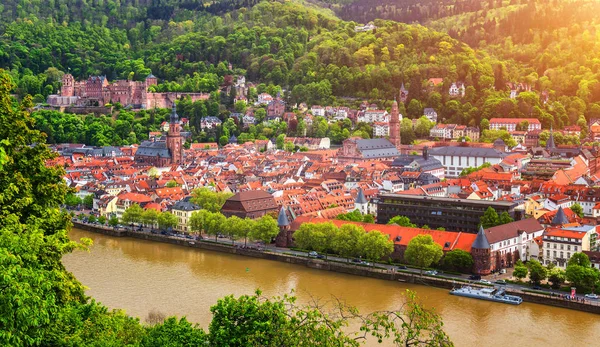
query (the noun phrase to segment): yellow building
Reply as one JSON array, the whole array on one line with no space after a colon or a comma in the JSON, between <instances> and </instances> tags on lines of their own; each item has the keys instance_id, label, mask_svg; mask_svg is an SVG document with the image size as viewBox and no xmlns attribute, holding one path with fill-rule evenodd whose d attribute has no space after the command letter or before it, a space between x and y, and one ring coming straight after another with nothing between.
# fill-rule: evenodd
<instances>
[{"instance_id":1,"label":"yellow building","mask_svg":"<svg viewBox=\"0 0 600 347\"><path fill-rule=\"evenodd\" d=\"M201 210L200 207L192 203L188 199L176 202L171 209L171 213L178 218L178 223L175 229L182 232L190 232L189 220L194 212Z\"/></svg>"}]
</instances>

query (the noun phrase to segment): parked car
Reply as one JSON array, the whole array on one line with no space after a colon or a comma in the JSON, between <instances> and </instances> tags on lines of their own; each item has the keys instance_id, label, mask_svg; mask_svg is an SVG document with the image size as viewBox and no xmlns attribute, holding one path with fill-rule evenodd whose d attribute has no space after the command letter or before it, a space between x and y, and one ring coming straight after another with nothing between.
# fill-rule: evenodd
<instances>
[{"instance_id":1,"label":"parked car","mask_svg":"<svg viewBox=\"0 0 600 347\"><path fill-rule=\"evenodd\" d=\"M592 299L598 299L599 297L599 296L593 293L589 294L585 294L585 296L584 294L585 298Z\"/></svg>"},{"instance_id":2,"label":"parked car","mask_svg":"<svg viewBox=\"0 0 600 347\"><path fill-rule=\"evenodd\" d=\"M490 285L493 283L488 280L482 279L478 281L478 283Z\"/></svg>"},{"instance_id":3,"label":"parked car","mask_svg":"<svg viewBox=\"0 0 600 347\"><path fill-rule=\"evenodd\" d=\"M481 280L481 276L479 275L470 275L469 278L471 280Z\"/></svg>"},{"instance_id":4,"label":"parked car","mask_svg":"<svg viewBox=\"0 0 600 347\"><path fill-rule=\"evenodd\" d=\"M326 257L324 255L320 254L318 254L317 257L319 259L323 259Z\"/></svg>"},{"instance_id":5,"label":"parked car","mask_svg":"<svg viewBox=\"0 0 600 347\"><path fill-rule=\"evenodd\" d=\"M312 251L308 253L309 258L310 257L314 257L314 258L318 257L318 253L314 251Z\"/></svg>"},{"instance_id":6,"label":"parked car","mask_svg":"<svg viewBox=\"0 0 600 347\"><path fill-rule=\"evenodd\" d=\"M541 289L543 288L538 285L534 285L532 288L535 290L543 290Z\"/></svg>"},{"instance_id":7,"label":"parked car","mask_svg":"<svg viewBox=\"0 0 600 347\"><path fill-rule=\"evenodd\" d=\"M426 271L425 274L431 276L435 276L439 273L438 272L434 270L429 270L431 271Z\"/></svg>"},{"instance_id":8,"label":"parked car","mask_svg":"<svg viewBox=\"0 0 600 347\"><path fill-rule=\"evenodd\" d=\"M360 263L361 261L361 260L357 258L353 258L355 259L352 259L352 262L356 263Z\"/></svg>"},{"instance_id":9,"label":"parked car","mask_svg":"<svg viewBox=\"0 0 600 347\"><path fill-rule=\"evenodd\" d=\"M506 274L507 270L506 272L506 269L502 269L498 272L501 274Z\"/></svg>"},{"instance_id":10,"label":"parked car","mask_svg":"<svg viewBox=\"0 0 600 347\"><path fill-rule=\"evenodd\" d=\"M362 265L369 266L373 265L370 263L365 261L361 261L360 264Z\"/></svg>"},{"instance_id":11,"label":"parked car","mask_svg":"<svg viewBox=\"0 0 600 347\"><path fill-rule=\"evenodd\" d=\"M508 283L504 280L496 280L495 283L498 284L504 285Z\"/></svg>"},{"instance_id":12,"label":"parked car","mask_svg":"<svg viewBox=\"0 0 600 347\"><path fill-rule=\"evenodd\" d=\"M409 269L406 267L408 266L403 265L398 265L397 268L403 270Z\"/></svg>"}]
</instances>

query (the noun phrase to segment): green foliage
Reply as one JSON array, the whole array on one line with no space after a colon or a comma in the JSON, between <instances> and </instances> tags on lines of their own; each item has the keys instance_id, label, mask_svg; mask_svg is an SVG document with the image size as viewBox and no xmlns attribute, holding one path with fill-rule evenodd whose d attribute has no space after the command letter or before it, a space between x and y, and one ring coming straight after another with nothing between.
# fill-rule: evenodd
<instances>
[{"instance_id":1,"label":"green foliage","mask_svg":"<svg viewBox=\"0 0 600 347\"><path fill-rule=\"evenodd\" d=\"M202 346L208 344L208 337L204 331L197 325L194 325L187 321L185 317L178 320L176 317L169 317L161 324L157 324L146 328L146 335L143 337L141 345L145 347L157 347L170 346L174 347L181 346Z\"/></svg>"},{"instance_id":2,"label":"green foliage","mask_svg":"<svg viewBox=\"0 0 600 347\"><path fill-rule=\"evenodd\" d=\"M476 167L472 167L468 168L462 170L460 174L461 177L467 176L472 173L479 171L485 168L491 167L491 163L487 162L485 162L480 166Z\"/></svg>"},{"instance_id":3,"label":"green foliage","mask_svg":"<svg viewBox=\"0 0 600 347\"><path fill-rule=\"evenodd\" d=\"M570 208L573 212L577 214L580 218L583 218L584 216L583 208L582 207L579 203L574 203Z\"/></svg>"},{"instance_id":4,"label":"green foliage","mask_svg":"<svg viewBox=\"0 0 600 347\"><path fill-rule=\"evenodd\" d=\"M164 229L163 230L176 227L178 223L178 221L177 217L170 212L166 211L158 214L157 222L160 229Z\"/></svg>"},{"instance_id":5,"label":"green foliage","mask_svg":"<svg viewBox=\"0 0 600 347\"><path fill-rule=\"evenodd\" d=\"M474 261L470 253L459 249L455 249L446 253L440 261L442 266L446 270L453 271L457 271L461 272L466 273L470 272L473 266Z\"/></svg>"},{"instance_id":6,"label":"green foliage","mask_svg":"<svg viewBox=\"0 0 600 347\"><path fill-rule=\"evenodd\" d=\"M91 194L87 194L89 195L86 195L82 201L82 202L86 208L91 209L93 208L93 195Z\"/></svg>"},{"instance_id":7,"label":"green foliage","mask_svg":"<svg viewBox=\"0 0 600 347\"><path fill-rule=\"evenodd\" d=\"M359 222L370 223L374 223L374 218L372 215L366 214L368 215L364 215L358 210L354 210L348 213L340 214L336 217L336 219L341 220Z\"/></svg>"},{"instance_id":8,"label":"green foliage","mask_svg":"<svg viewBox=\"0 0 600 347\"><path fill-rule=\"evenodd\" d=\"M121 218L122 223L126 224L130 224L133 229L133 225L142 221L143 209L137 204L133 204L125 210Z\"/></svg>"},{"instance_id":9,"label":"green foliage","mask_svg":"<svg viewBox=\"0 0 600 347\"><path fill-rule=\"evenodd\" d=\"M219 192L215 192L208 188L197 188L192 193L192 197L191 201L199 206L204 209L211 212L219 212L224 204L225 204L226 200L233 196L233 193Z\"/></svg>"},{"instance_id":10,"label":"green foliage","mask_svg":"<svg viewBox=\"0 0 600 347\"><path fill-rule=\"evenodd\" d=\"M113 216L109 218L108 222L109 226L116 227L119 223L119 219L115 216Z\"/></svg>"},{"instance_id":11,"label":"green foliage","mask_svg":"<svg viewBox=\"0 0 600 347\"><path fill-rule=\"evenodd\" d=\"M363 234L358 241L357 246L360 251L360 254L366 259L372 260L376 261L388 256L394 251L394 246L393 242L389 238L389 236L380 232L381 231L373 230Z\"/></svg>"},{"instance_id":12,"label":"green foliage","mask_svg":"<svg viewBox=\"0 0 600 347\"><path fill-rule=\"evenodd\" d=\"M480 222L481 226L485 229L504 224L510 223L514 221L506 211L505 211L499 216L493 207L488 207L483 216L480 217Z\"/></svg>"},{"instance_id":13,"label":"green foliage","mask_svg":"<svg viewBox=\"0 0 600 347\"><path fill-rule=\"evenodd\" d=\"M569 260L565 272L566 279L574 286L585 291L592 290L597 286L599 278L599 273L597 269L592 267L587 255L576 251Z\"/></svg>"},{"instance_id":14,"label":"green foliage","mask_svg":"<svg viewBox=\"0 0 600 347\"><path fill-rule=\"evenodd\" d=\"M65 198L65 205L71 207L77 207L77 206L82 204L82 202L81 198L80 198L75 195L71 193L68 193Z\"/></svg>"},{"instance_id":15,"label":"green foliage","mask_svg":"<svg viewBox=\"0 0 600 347\"><path fill-rule=\"evenodd\" d=\"M548 269L548 280L551 284L552 289L559 289L566 279L565 271L559 268L555 267L556 268Z\"/></svg>"},{"instance_id":16,"label":"green foliage","mask_svg":"<svg viewBox=\"0 0 600 347\"><path fill-rule=\"evenodd\" d=\"M275 219L269 215L264 215L254 223L253 227L249 234L249 237L256 240L260 240L267 244L271 243L272 239L277 236L279 232L279 228Z\"/></svg>"},{"instance_id":17,"label":"green foliage","mask_svg":"<svg viewBox=\"0 0 600 347\"><path fill-rule=\"evenodd\" d=\"M528 267L523 264L520 260L518 260L515 265L514 271L513 272L513 276L519 280L519 281L528 276Z\"/></svg>"},{"instance_id":18,"label":"green foliage","mask_svg":"<svg viewBox=\"0 0 600 347\"><path fill-rule=\"evenodd\" d=\"M98 219L98 223L102 224L100 225L105 225L107 221L106 217L104 216L99 216Z\"/></svg>"},{"instance_id":19,"label":"green foliage","mask_svg":"<svg viewBox=\"0 0 600 347\"><path fill-rule=\"evenodd\" d=\"M411 264L420 268L422 273L422 269L429 266L434 263L437 263L443 255L442 247L433 241L432 235L416 235L408 244L404 254L404 259Z\"/></svg>"},{"instance_id":20,"label":"green foliage","mask_svg":"<svg viewBox=\"0 0 600 347\"><path fill-rule=\"evenodd\" d=\"M532 283L539 285L542 281L546 279L548 275L548 272L546 268L538 261L534 259L533 259L528 262L527 266L529 269L529 278Z\"/></svg>"},{"instance_id":21,"label":"green foliage","mask_svg":"<svg viewBox=\"0 0 600 347\"><path fill-rule=\"evenodd\" d=\"M389 225L393 225L394 224L400 226L417 228L416 224L411 223L410 219L408 217L404 216L395 216L389 220L387 224Z\"/></svg>"},{"instance_id":22,"label":"green foliage","mask_svg":"<svg viewBox=\"0 0 600 347\"><path fill-rule=\"evenodd\" d=\"M159 217L160 213L157 210L149 208L150 209L147 209L142 213L141 220L146 226L150 226L153 230L155 224L157 224Z\"/></svg>"}]
</instances>

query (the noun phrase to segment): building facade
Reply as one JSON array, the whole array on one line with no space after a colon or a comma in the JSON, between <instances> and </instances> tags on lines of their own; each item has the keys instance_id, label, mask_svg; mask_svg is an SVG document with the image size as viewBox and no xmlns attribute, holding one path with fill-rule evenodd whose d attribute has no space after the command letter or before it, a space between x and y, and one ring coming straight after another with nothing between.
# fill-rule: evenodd
<instances>
[{"instance_id":1,"label":"building facade","mask_svg":"<svg viewBox=\"0 0 600 347\"><path fill-rule=\"evenodd\" d=\"M493 165L500 164L507 155L508 154L492 148L483 148L460 146L454 147L438 147L430 150L430 155L441 162L446 169L446 177L458 177L464 169L468 168L481 166L485 163L489 163Z\"/></svg>"},{"instance_id":2,"label":"building facade","mask_svg":"<svg viewBox=\"0 0 600 347\"><path fill-rule=\"evenodd\" d=\"M377 223L385 224L392 218L396 216L406 216L416 225L426 225L434 229L442 227L448 230L476 233L480 222L480 218L490 206L500 214L506 212L514 219L520 219L522 215L514 210L518 203L503 201L488 201L459 199L442 197L401 194L381 194L378 199L377 212Z\"/></svg>"},{"instance_id":3,"label":"building facade","mask_svg":"<svg viewBox=\"0 0 600 347\"><path fill-rule=\"evenodd\" d=\"M251 219L259 218L270 213L275 213L278 211L278 207L273 196L265 191L257 190L252 191L246 191L237 193L226 201L221 210L221 213L227 217L230 217L234 215L243 218L253 218Z\"/></svg>"}]
</instances>

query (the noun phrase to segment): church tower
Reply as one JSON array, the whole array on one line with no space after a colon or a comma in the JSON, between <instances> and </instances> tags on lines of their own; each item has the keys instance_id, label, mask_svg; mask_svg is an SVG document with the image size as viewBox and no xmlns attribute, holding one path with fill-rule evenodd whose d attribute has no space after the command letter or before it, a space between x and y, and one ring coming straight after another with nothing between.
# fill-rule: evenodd
<instances>
[{"instance_id":1,"label":"church tower","mask_svg":"<svg viewBox=\"0 0 600 347\"><path fill-rule=\"evenodd\" d=\"M403 82L402 84L399 93L400 102L405 103L406 103L408 96L408 91L405 87Z\"/></svg>"},{"instance_id":2,"label":"church tower","mask_svg":"<svg viewBox=\"0 0 600 347\"><path fill-rule=\"evenodd\" d=\"M401 145L401 135L400 133L401 129L398 102L394 100L391 111L391 117L389 125L389 139L392 144L399 150Z\"/></svg>"},{"instance_id":3,"label":"church tower","mask_svg":"<svg viewBox=\"0 0 600 347\"><path fill-rule=\"evenodd\" d=\"M182 139L181 135L180 130L179 118L176 112L176 105L173 101L172 112L170 118L169 130L167 136L167 147L171 155L171 164L178 164L182 163L183 156Z\"/></svg>"}]
</instances>

